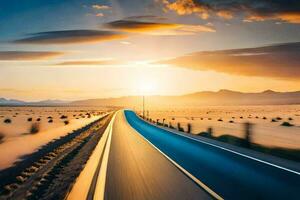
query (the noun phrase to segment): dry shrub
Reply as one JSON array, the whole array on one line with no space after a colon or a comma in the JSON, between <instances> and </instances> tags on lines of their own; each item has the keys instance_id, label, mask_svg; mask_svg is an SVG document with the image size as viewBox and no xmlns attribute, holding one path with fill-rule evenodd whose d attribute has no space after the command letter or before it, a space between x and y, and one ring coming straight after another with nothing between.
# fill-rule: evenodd
<instances>
[{"instance_id":1,"label":"dry shrub","mask_svg":"<svg viewBox=\"0 0 300 200\"><path fill-rule=\"evenodd\" d=\"M69 116L63 115L59 118L62 119L67 119L68 117Z\"/></svg>"},{"instance_id":2,"label":"dry shrub","mask_svg":"<svg viewBox=\"0 0 300 200\"><path fill-rule=\"evenodd\" d=\"M3 133L0 133L0 143L2 143L5 136Z\"/></svg>"},{"instance_id":3,"label":"dry shrub","mask_svg":"<svg viewBox=\"0 0 300 200\"><path fill-rule=\"evenodd\" d=\"M12 120L8 118L4 120L4 123L8 123L7 124L12 122Z\"/></svg>"},{"instance_id":4,"label":"dry shrub","mask_svg":"<svg viewBox=\"0 0 300 200\"><path fill-rule=\"evenodd\" d=\"M38 123L33 123L31 126L30 130L30 134L35 134L39 132L40 128L40 124Z\"/></svg>"}]
</instances>

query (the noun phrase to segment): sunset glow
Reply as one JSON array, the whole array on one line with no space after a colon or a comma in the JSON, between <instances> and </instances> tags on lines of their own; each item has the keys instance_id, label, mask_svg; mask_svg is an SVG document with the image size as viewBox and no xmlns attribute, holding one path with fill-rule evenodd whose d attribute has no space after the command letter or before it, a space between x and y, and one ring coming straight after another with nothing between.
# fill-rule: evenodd
<instances>
[{"instance_id":1,"label":"sunset glow","mask_svg":"<svg viewBox=\"0 0 300 200\"><path fill-rule=\"evenodd\" d=\"M197 200L215 199L222 200L248 200L261 199L266 200L299 199L300 177L300 0L0 0L0 200L36 199L43 200Z\"/></svg>"},{"instance_id":2,"label":"sunset glow","mask_svg":"<svg viewBox=\"0 0 300 200\"><path fill-rule=\"evenodd\" d=\"M300 32L298 18L299 12L289 11L288 5L281 10L282 5L277 5L279 10L274 13L266 1L261 6L269 12L263 14L256 10L255 3L241 3L240 7L246 6L252 14L245 10L236 11L225 4L213 10L193 0L165 1L132 1L129 5L122 1L98 1L88 0L74 4L68 1L56 1L50 8L33 0L26 7L24 2L18 2L19 6L1 1L0 5L3 10L0 15L2 29L0 55L1 74L0 81L0 95L9 98L16 98L31 100L52 99L56 98L69 99L76 99L127 96L139 93L139 85L145 85L147 81L151 87L146 93L154 95L178 95L199 91L228 89L246 92L259 92L269 89L280 91L293 91L299 89L299 38ZM26 25L17 21L21 18L27 21ZM72 13L77 13L74 18Z\"/></svg>"}]
</instances>

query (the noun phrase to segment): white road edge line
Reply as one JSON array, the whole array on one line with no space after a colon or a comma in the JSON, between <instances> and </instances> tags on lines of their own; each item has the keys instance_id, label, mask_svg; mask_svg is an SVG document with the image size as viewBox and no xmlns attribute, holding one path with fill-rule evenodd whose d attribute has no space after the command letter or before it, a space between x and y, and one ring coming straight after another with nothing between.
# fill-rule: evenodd
<instances>
[{"instance_id":1,"label":"white road edge line","mask_svg":"<svg viewBox=\"0 0 300 200\"><path fill-rule=\"evenodd\" d=\"M105 196L105 191L106 175L108 163L108 161L110 149L112 134L112 129L115 118L116 115L119 111L115 113L109 125L109 134L107 143L105 148L103 157L99 173L97 180L97 184L95 190L93 199L96 200L103 200Z\"/></svg>"},{"instance_id":2,"label":"white road edge line","mask_svg":"<svg viewBox=\"0 0 300 200\"><path fill-rule=\"evenodd\" d=\"M180 170L190 178L197 184L212 196L216 199L220 200L224 200L224 199L211 189L198 179L182 167L168 156L159 149L152 143L141 134L134 128L131 126L127 120L126 116L125 116L124 116L129 126L139 135L148 143L158 151L165 157ZM125 115L125 113L123 114Z\"/></svg>"},{"instance_id":3,"label":"white road edge line","mask_svg":"<svg viewBox=\"0 0 300 200\"><path fill-rule=\"evenodd\" d=\"M203 141L199 139L194 139L196 138L191 137L181 134L178 133L174 131L165 129L154 125L156 127L165 130L169 132L171 132L179 136L185 137L195 141L203 143L220 149L236 154L247 158L250 159L266 164L283 170L300 175L300 172L295 171L278 165L262 160L237 152L220 146ZM153 125L146 121L142 119L142 120L151 125Z\"/></svg>"},{"instance_id":4,"label":"white road edge line","mask_svg":"<svg viewBox=\"0 0 300 200\"><path fill-rule=\"evenodd\" d=\"M88 198L89 191L93 180L93 175L96 173L97 169L95 163L99 163L99 159L100 159L99 155L101 155L101 152L104 151L104 147L108 137L108 129L109 127L107 126L103 133L103 134L98 142L98 143L90 156L87 161L83 169L68 192L68 193L65 198L65 200L69 200L86 199Z\"/></svg>"},{"instance_id":5,"label":"white road edge line","mask_svg":"<svg viewBox=\"0 0 300 200\"><path fill-rule=\"evenodd\" d=\"M213 146L226 151L239 155L247 158L250 159L266 164L283 170L300 175L300 172L295 171L278 165L262 160L237 152L230 149L225 148L214 144L211 144L211 143L199 140L196 139L191 137L179 134L175 132L172 132L180 136L188 138L193 140L199 142L210 145L211 146Z\"/></svg>"}]
</instances>

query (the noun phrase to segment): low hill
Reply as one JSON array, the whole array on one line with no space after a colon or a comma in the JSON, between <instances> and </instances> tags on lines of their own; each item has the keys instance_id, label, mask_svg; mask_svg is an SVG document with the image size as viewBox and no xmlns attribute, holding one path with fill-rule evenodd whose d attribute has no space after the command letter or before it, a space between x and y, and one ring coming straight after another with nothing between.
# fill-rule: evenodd
<instances>
[{"instance_id":1,"label":"low hill","mask_svg":"<svg viewBox=\"0 0 300 200\"><path fill-rule=\"evenodd\" d=\"M258 93L246 93L227 90L221 90L217 92L206 91L178 96L146 96L145 99L147 107L188 107L218 105L218 106L227 105L277 105L300 104L300 91L290 92L277 92L270 90ZM110 98L104 98L73 101L72 102L57 100L49 100L34 102L27 102L13 99L11 100L3 98L0 98L0 106L108 106L115 107L140 108L142 104L142 96L124 96L126 97Z\"/></svg>"},{"instance_id":2,"label":"low hill","mask_svg":"<svg viewBox=\"0 0 300 200\"><path fill-rule=\"evenodd\" d=\"M211 105L269 105L296 104L300 104L300 91L292 92L277 92L269 90L259 93L245 93L227 90L221 90L217 92L199 92L185 95L177 96L146 96L145 100L148 107L170 107L175 106L184 107L188 106L189 107ZM100 99L94 99L78 101L75 101L70 104L75 105L81 105L90 106L94 105L111 106L116 106L131 107L140 106L142 103L142 96L129 96L127 97L112 98Z\"/></svg>"}]
</instances>

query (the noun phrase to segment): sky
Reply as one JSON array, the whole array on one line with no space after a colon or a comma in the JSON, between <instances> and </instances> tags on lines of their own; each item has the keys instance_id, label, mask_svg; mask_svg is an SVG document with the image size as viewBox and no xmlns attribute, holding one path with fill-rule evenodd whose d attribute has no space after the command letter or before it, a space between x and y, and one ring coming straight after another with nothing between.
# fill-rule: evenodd
<instances>
[{"instance_id":1,"label":"sky","mask_svg":"<svg viewBox=\"0 0 300 200\"><path fill-rule=\"evenodd\" d=\"M300 2L296 0L186 0L63 0L0 0L0 97L28 100L59 99L68 100L115 97L133 95L178 95L200 91L217 91L221 89L227 89L245 92L259 92L270 89L277 91L293 91L300 90Z\"/></svg>"}]
</instances>

